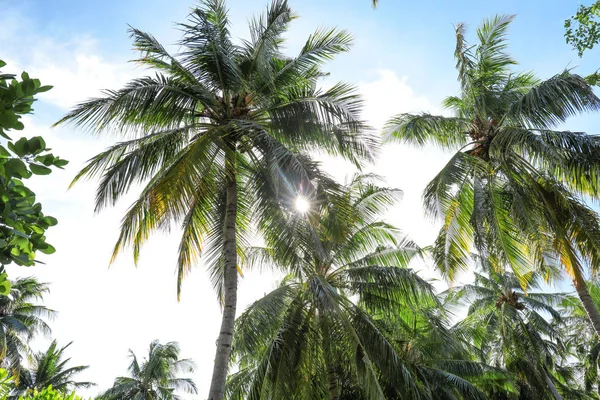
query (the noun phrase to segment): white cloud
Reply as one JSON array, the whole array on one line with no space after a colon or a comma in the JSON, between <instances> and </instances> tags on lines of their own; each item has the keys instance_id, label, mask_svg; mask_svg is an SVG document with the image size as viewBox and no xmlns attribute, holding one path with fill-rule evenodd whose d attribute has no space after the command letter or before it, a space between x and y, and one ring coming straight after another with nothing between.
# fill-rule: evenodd
<instances>
[{"instance_id":1,"label":"white cloud","mask_svg":"<svg viewBox=\"0 0 600 400\"><path fill-rule=\"evenodd\" d=\"M400 205L389 214L391 221L404 230L421 243L426 245L434 237L437 230L435 226L425 219L422 211L421 194L426 185L449 159L450 153L428 146L421 148L417 148L406 145L386 144L383 148L379 158L372 170L385 177L388 185L402 189L404 193L404 198ZM399 77L396 72L388 69L378 70L378 79L368 82L363 82L358 86L365 101L364 117L379 131L384 126L385 122L395 115L403 113L414 113L426 111L434 113L440 113L439 109L433 106L425 96L418 95L410 85L408 77Z\"/></svg>"},{"instance_id":2,"label":"white cloud","mask_svg":"<svg viewBox=\"0 0 600 400\"><path fill-rule=\"evenodd\" d=\"M66 109L87 98L99 95L101 90L111 88L120 88L128 79L145 73L140 69L136 70L128 60L116 58L111 61L99 53L97 41L89 36L77 34L63 40L37 33L37 27L28 17L17 10L8 8L3 10L0 20L0 41L2 45L0 58L7 62L6 72L17 73L25 69L32 77L40 79L44 85L53 85L53 90L39 95L40 99Z\"/></svg>"},{"instance_id":3,"label":"white cloud","mask_svg":"<svg viewBox=\"0 0 600 400\"><path fill-rule=\"evenodd\" d=\"M386 220L401 229L412 239L422 246L430 245L437 235L439 224L425 217L422 202L422 193L426 185L440 171L450 158L451 154L429 145L421 148L391 143L384 146L377 162L372 171L384 177L388 186L402 189L404 194L403 198L399 205L387 213ZM399 77L394 70L384 69L378 71L378 78L373 81L360 83L359 88L365 100L365 118L380 131L387 120L397 114L427 112L442 114L441 110L435 106L424 96L419 94L410 86L408 77ZM430 263L418 263L414 266L426 279L439 279L439 274L433 270ZM441 289L447 287L443 281L437 281L436 286Z\"/></svg>"},{"instance_id":4,"label":"white cloud","mask_svg":"<svg viewBox=\"0 0 600 400\"><path fill-rule=\"evenodd\" d=\"M418 112L429 111L433 108L428 99L421 95L416 94L412 88L408 83L408 77L399 77L395 71L387 69L381 69L377 71L378 77L375 81L364 82L359 85L359 89L365 101L364 117L377 129L381 129L386 121L394 115L405 112Z\"/></svg>"},{"instance_id":5,"label":"white cloud","mask_svg":"<svg viewBox=\"0 0 600 400\"><path fill-rule=\"evenodd\" d=\"M54 62L41 55L29 69L35 72L35 77L39 78L43 84L50 84L54 86L52 90L40 95L40 99L54 104L66 109L72 107L77 103L89 98L100 95L101 90L111 88L119 88L134 75L133 71L122 64L116 64L108 62L88 49L91 44L83 43L71 56L71 62L68 67L64 69L64 64Z\"/></svg>"},{"instance_id":6,"label":"white cloud","mask_svg":"<svg viewBox=\"0 0 600 400\"><path fill-rule=\"evenodd\" d=\"M68 42L58 43L45 39L40 47L36 47L26 59L18 61L17 66L10 65L11 71L25 70L33 77L40 79L43 85L52 85L53 89L39 95L40 100L53 104L66 110L78 103L91 97L100 96L101 90L119 88L130 79L144 73L141 69L135 70L133 65L125 60L109 61L102 57L97 50L95 41L88 38L74 38Z\"/></svg>"},{"instance_id":7,"label":"white cloud","mask_svg":"<svg viewBox=\"0 0 600 400\"><path fill-rule=\"evenodd\" d=\"M420 149L404 144L389 143L384 145L375 164L366 169L383 177L387 186L402 189L404 194L402 201L385 215L385 220L398 227L419 245L424 246L431 244L437 235L439 224L425 217L422 205L422 193L425 187L449 160L451 154L429 145ZM443 114L442 110L435 106L424 96L419 94L410 86L408 77L399 75L394 71L387 68L376 71L376 79L361 82L358 86L365 103L363 116L370 125L380 131L387 120L397 114L406 113L430 112L436 114ZM326 170L337 179L342 181L355 171L351 164L342 160L320 155L319 159L323 162ZM413 266L427 279L439 279L439 274L431 268L431 263L419 263ZM443 281L437 281L436 286L443 289L447 287Z\"/></svg>"}]
</instances>

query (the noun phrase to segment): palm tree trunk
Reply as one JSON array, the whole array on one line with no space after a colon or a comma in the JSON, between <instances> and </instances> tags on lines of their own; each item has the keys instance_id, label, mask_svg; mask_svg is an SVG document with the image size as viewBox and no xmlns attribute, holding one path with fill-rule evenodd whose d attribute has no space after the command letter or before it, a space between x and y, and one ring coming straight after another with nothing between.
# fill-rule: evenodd
<instances>
[{"instance_id":1,"label":"palm tree trunk","mask_svg":"<svg viewBox=\"0 0 600 400\"><path fill-rule=\"evenodd\" d=\"M327 362L327 373L328 385L329 399L332 400L339 400L339 395L337 378L335 374L335 372L330 362Z\"/></svg>"},{"instance_id":2,"label":"palm tree trunk","mask_svg":"<svg viewBox=\"0 0 600 400\"><path fill-rule=\"evenodd\" d=\"M589 318L596 333L600 336L600 314L589 292L587 285L580 272L576 270L574 275L573 283L579 297Z\"/></svg>"},{"instance_id":3,"label":"palm tree trunk","mask_svg":"<svg viewBox=\"0 0 600 400\"><path fill-rule=\"evenodd\" d=\"M223 400L231 350L236 312L237 294L237 282L238 278L237 263L236 227L237 207L237 186L235 170L235 153L232 152L228 159L227 185L224 226L223 260L224 276L224 304L221 327L218 339L214 366L208 400Z\"/></svg>"},{"instance_id":4,"label":"palm tree trunk","mask_svg":"<svg viewBox=\"0 0 600 400\"><path fill-rule=\"evenodd\" d=\"M338 381L335 372L334 368L331 362L331 347L329 335L329 327L326 318L322 317L320 318L322 334L324 351L324 355L327 373L327 380L329 396L329 400L339 400L339 394Z\"/></svg>"},{"instance_id":5,"label":"palm tree trunk","mask_svg":"<svg viewBox=\"0 0 600 400\"><path fill-rule=\"evenodd\" d=\"M545 374L545 379L548 386L555 400L563 400L562 396L559 394L551 378L549 377L547 371Z\"/></svg>"}]
</instances>

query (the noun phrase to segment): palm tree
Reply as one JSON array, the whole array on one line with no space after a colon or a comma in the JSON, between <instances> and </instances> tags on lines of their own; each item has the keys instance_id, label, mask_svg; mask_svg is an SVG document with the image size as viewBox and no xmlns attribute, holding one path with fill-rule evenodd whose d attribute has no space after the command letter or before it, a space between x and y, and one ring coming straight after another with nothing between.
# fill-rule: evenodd
<instances>
[{"instance_id":1,"label":"palm tree","mask_svg":"<svg viewBox=\"0 0 600 400\"><path fill-rule=\"evenodd\" d=\"M399 352L413 367L416 373L424 382L425 394L422 398L444 399L478 398L496 392L514 392L514 385L504 369L489 364L478 356L477 350L451 323L457 319L457 314L462 314L464 309L456 307L456 303L443 292L436 306L421 304L410 306L404 306L391 315L380 315L375 318L393 339ZM471 384L480 390L466 390ZM456 390L459 383L464 386L462 391ZM388 386L393 387L395 382L387 382ZM388 397L393 400L399 397ZM463 378L464 382L456 381Z\"/></svg>"},{"instance_id":2,"label":"palm tree","mask_svg":"<svg viewBox=\"0 0 600 400\"><path fill-rule=\"evenodd\" d=\"M558 327L561 332L561 338L571 354L576 360L574 368L578 373L584 387L587 392L600 394L599 376L600 366L600 338L596 335L594 330L580 301L575 296L566 296L561 304L564 314L562 317L563 324ZM587 282L592 299L598 308L600 304L600 285L596 282Z\"/></svg>"},{"instance_id":3,"label":"palm tree","mask_svg":"<svg viewBox=\"0 0 600 400\"><path fill-rule=\"evenodd\" d=\"M81 382L74 380L74 376L83 371L89 368L89 366L83 366L67 367L71 358L65 358L65 351L72 343L72 342L63 347L59 348L55 339L50 345L46 351L34 354L31 369L22 368L19 370L18 381L15 389L11 397L17 398L21 395L34 390L41 390L45 388L51 387L56 390L66 393L79 388L87 388L96 384L89 382Z\"/></svg>"},{"instance_id":4,"label":"palm tree","mask_svg":"<svg viewBox=\"0 0 600 400\"><path fill-rule=\"evenodd\" d=\"M11 289L9 295L0 297L0 358L3 367L16 371L21 366L22 356L31 357L31 352L28 342L38 334L50 334L50 329L45 320L55 317L54 311L42 305L35 304L34 300L42 300L44 294L49 292L48 284L39 282L33 277L19 278L11 282Z\"/></svg>"},{"instance_id":5,"label":"palm tree","mask_svg":"<svg viewBox=\"0 0 600 400\"><path fill-rule=\"evenodd\" d=\"M578 294L596 330L600 334L600 316L589 295L584 278L586 264L595 272L600 265L600 228L598 215L584 203L584 196L598 197L600 193L600 142L597 137L578 132L555 130L557 126L578 113L600 109L600 101L584 78L567 70L541 82L531 73L513 73L511 67L517 63L506 53L506 33L513 16L497 16L483 22L477 31L478 45L467 45L464 24L456 27L457 46L455 52L461 94L447 98L443 104L456 114L451 117L422 114L401 114L388 122L388 139L422 146L429 142L456 152L449 162L429 184L423 194L427 212L444 221L433 250L435 263L449 280L459 271L468 269L472 249L500 270L510 265L525 287L527 276L534 267L543 271L559 263L572 279Z\"/></svg>"},{"instance_id":6,"label":"palm tree","mask_svg":"<svg viewBox=\"0 0 600 400\"><path fill-rule=\"evenodd\" d=\"M274 0L262 16L253 19L250 24L251 38L238 45L232 42L226 8L223 0L206 0L190 14L187 23L179 24L183 36L180 54L170 55L154 37L137 29L130 29L135 48L142 53L139 63L153 69L157 75L131 81L123 89L107 91L106 96L81 103L58 123L70 122L98 133L111 131L128 139L93 157L75 179L102 176L96 199L96 210L115 203L134 183L148 182L123 219L114 256L125 246L132 245L136 261L141 247L152 231L170 228L174 222L181 224L182 234L177 263L179 293L182 279L203 253L223 307L209 400L222 400L236 312L239 244L244 244L251 215L261 228L268 228L273 215L277 215L282 191L297 191L301 182L310 182L318 172L317 165L298 153L317 149L345 157L358 165L372 158L376 137L363 133L365 126L359 118L361 103L354 86L339 82L326 91L318 87L322 64L350 48L353 39L347 32L335 29L321 29L310 36L296 58L288 58L282 54L283 36L294 16L285 0Z\"/></svg>"},{"instance_id":7,"label":"palm tree","mask_svg":"<svg viewBox=\"0 0 600 400\"><path fill-rule=\"evenodd\" d=\"M563 344L563 335L559 327L563 322L560 312L555 308L565 299L565 295L558 293L548 293L539 291L541 278L536 275L531 276L527 293L522 290L520 281L513 274L496 272L487 265L485 274L475 273L474 283L450 289L447 294L451 303L469 303L468 315L454 327L453 333L473 344L475 352L483 363L500 368L504 368L512 375L519 393L514 393L515 398L524 399L549 399L578 398L582 393L577 386L566 365L569 354ZM508 391L504 390L500 392L493 391L491 398L505 398ZM546 319L546 315L552 317L552 322Z\"/></svg>"},{"instance_id":8,"label":"palm tree","mask_svg":"<svg viewBox=\"0 0 600 400\"><path fill-rule=\"evenodd\" d=\"M133 351L129 350L131 362L128 368L130 377L117 377L113 386L100 396L100 398L110 400L177 400L181 398L173 392L181 389L187 393L197 394L197 387L191 379L177 377L182 372L193 372L194 364L190 359L179 359L179 344L173 341L162 345L156 340L150 344L148 356L141 364Z\"/></svg>"},{"instance_id":9,"label":"palm tree","mask_svg":"<svg viewBox=\"0 0 600 400\"><path fill-rule=\"evenodd\" d=\"M323 202L318 196L311 196L309 212L290 214L280 232L288 232L287 246L282 244L276 248L254 247L249 250L247 262L258 266L277 265L289 272L278 288L253 304L238 318L234 348L240 370L229 378L228 399L350 399L413 398L423 392L424 376L435 379L451 391L481 398L483 394L467 381L454 374L438 374L432 369L418 368L406 357L382 321L405 307L436 306L431 286L406 266L418 250L411 242L399 239L397 230L379 219L381 212L398 197L400 191L376 186L369 176L357 176L351 181L345 194L334 198L334 203Z\"/></svg>"}]
</instances>

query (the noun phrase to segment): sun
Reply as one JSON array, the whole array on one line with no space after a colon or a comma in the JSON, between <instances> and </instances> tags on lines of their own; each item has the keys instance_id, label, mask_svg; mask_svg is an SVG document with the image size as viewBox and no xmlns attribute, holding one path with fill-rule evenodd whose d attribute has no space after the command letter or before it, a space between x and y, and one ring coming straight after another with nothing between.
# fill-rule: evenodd
<instances>
[{"instance_id":1,"label":"sun","mask_svg":"<svg viewBox=\"0 0 600 400\"><path fill-rule=\"evenodd\" d=\"M309 211L310 207L310 203L309 202L306 198L302 196L298 196L296 199L295 203L295 207L297 211L301 213L305 213Z\"/></svg>"}]
</instances>

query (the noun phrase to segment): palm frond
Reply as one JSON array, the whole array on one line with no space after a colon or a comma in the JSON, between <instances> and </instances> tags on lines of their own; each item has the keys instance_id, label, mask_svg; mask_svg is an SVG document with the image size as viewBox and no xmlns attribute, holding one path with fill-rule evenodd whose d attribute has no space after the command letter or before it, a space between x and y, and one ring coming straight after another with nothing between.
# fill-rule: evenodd
<instances>
[{"instance_id":1,"label":"palm frond","mask_svg":"<svg viewBox=\"0 0 600 400\"><path fill-rule=\"evenodd\" d=\"M468 142L467 132L470 130L471 122L463 118L438 116L424 113L420 114L401 114L393 118L386 123L384 138L388 141L396 140L405 143L420 146L430 143L437 145L442 148L455 148L463 146Z\"/></svg>"},{"instance_id":2,"label":"palm frond","mask_svg":"<svg viewBox=\"0 0 600 400\"><path fill-rule=\"evenodd\" d=\"M600 100L594 93L592 88L582 77L567 70L545 81L538 84L511 105L505 118L517 124L535 128L550 129L566 121L566 119L584 112L596 111L600 110Z\"/></svg>"}]
</instances>

